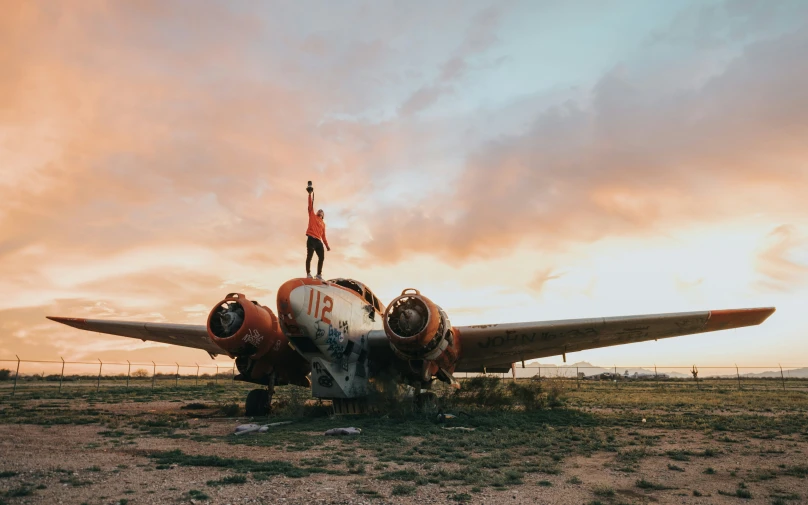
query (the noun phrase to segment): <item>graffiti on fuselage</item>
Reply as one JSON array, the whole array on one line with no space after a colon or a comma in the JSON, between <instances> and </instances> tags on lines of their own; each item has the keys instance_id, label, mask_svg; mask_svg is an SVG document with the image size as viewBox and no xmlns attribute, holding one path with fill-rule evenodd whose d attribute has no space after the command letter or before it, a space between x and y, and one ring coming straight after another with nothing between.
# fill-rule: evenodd
<instances>
[{"instance_id":1,"label":"graffiti on fuselage","mask_svg":"<svg viewBox=\"0 0 808 505\"><path fill-rule=\"evenodd\" d=\"M344 339L342 332L332 326L328 326L328 336L326 342L328 347L328 351L334 361L342 358L344 350L342 343Z\"/></svg>"}]
</instances>

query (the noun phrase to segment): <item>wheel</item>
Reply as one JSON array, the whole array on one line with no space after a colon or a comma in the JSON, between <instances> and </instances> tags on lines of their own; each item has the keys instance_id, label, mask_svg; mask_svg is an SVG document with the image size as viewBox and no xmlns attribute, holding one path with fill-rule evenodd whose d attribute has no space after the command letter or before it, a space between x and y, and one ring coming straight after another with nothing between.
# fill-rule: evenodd
<instances>
[{"instance_id":1,"label":"wheel","mask_svg":"<svg viewBox=\"0 0 808 505\"><path fill-rule=\"evenodd\" d=\"M252 417L257 417L266 416L269 414L271 397L266 389L254 389L248 393L246 400L246 415Z\"/></svg>"},{"instance_id":2,"label":"wheel","mask_svg":"<svg viewBox=\"0 0 808 505\"><path fill-rule=\"evenodd\" d=\"M437 396L434 392L428 391L416 395L415 399L416 401L416 406L417 410L422 412L426 411L437 410L439 401Z\"/></svg>"}]
</instances>

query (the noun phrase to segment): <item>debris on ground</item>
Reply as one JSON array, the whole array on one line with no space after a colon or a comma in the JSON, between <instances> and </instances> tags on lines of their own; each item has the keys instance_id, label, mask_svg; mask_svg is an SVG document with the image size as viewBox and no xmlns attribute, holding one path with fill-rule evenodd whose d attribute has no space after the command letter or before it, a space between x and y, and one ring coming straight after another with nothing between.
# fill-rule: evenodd
<instances>
[{"instance_id":1,"label":"debris on ground","mask_svg":"<svg viewBox=\"0 0 808 505\"><path fill-rule=\"evenodd\" d=\"M278 422L261 425L251 423L247 424L238 425L234 431L235 435L241 435L249 433L257 432L262 433L267 432L269 428L278 426L287 425L292 423L292 421L281 421L283 422Z\"/></svg>"},{"instance_id":2,"label":"debris on ground","mask_svg":"<svg viewBox=\"0 0 808 505\"><path fill-rule=\"evenodd\" d=\"M475 431L476 428L470 427L463 427L460 426L456 427L442 427L442 429L446 430L450 430L469 431Z\"/></svg>"},{"instance_id":3,"label":"debris on ground","mask_svg":"<svg viewBox=\"0 0 808 505\"><path fill-rule=\"evenodd\" d=\"M361 434L361 429L353 427L349 427L345 428L335 428L327 430L323 435L330 436L353 435L357 435Z\"/></svg>"}]
</instances>

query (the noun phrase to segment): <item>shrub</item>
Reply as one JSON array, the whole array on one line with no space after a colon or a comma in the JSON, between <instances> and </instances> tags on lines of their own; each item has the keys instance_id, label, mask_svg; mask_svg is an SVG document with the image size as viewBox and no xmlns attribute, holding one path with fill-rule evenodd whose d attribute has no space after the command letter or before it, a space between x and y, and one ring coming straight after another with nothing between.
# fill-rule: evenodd
<instances>
[{"instance_id":1,"label":"shrub","mask_svg":"<svg viewBox=\"0 0 808 505\"><path fill-rule=\"evenodd\" d=\"M544 381L546 383L545 388L547 395L547 405L551 408L563 406L566 401L567 384L560 379L548 379Z\"/></svg>"},{"instance_id":2,"label":"shrub","mask_svg":"<svg viewBox=\"0 0 808 505\"><path fill-rule=\"evenodd\" d=\"M533 381L526 383L521 383L513 381L508 384L508 391L513 398L515 402L521 405L527 410L538 410L544 407L545 403L543 395L543 390L541 382Z\"/></svg>"}]
</instances>

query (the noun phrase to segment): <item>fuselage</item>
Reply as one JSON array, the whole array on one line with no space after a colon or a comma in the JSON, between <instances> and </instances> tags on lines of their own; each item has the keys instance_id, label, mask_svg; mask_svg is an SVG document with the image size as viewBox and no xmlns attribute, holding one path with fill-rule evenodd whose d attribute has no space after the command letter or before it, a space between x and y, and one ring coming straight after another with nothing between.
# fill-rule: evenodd
<instances>
[{"instance_id":1,"label":"fuselage","mask_svg":"<svg viewBox=\"0 0 808 505\"><path fill-rule=\"evenodd\" d=\"M369 362L368 333L374 330L383 330L383 306L371 291L361 283L347 279L336 279L326 282L313 279L299 278L287 281L279 288L277 300L278 317L281 328L295 350L311 363L312 394L317 397L332 398L354 398L368 395Z\"/></svg>"}]
</instances>

